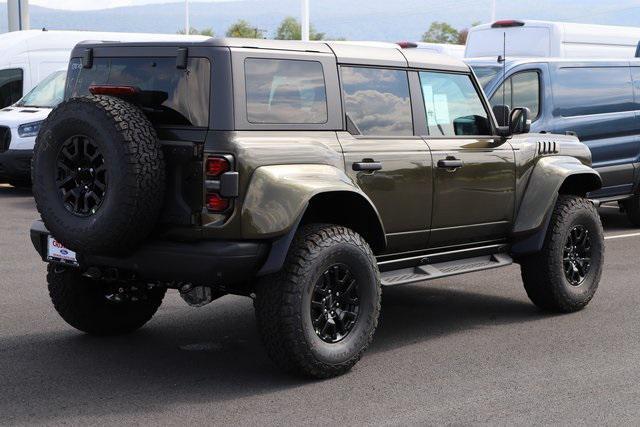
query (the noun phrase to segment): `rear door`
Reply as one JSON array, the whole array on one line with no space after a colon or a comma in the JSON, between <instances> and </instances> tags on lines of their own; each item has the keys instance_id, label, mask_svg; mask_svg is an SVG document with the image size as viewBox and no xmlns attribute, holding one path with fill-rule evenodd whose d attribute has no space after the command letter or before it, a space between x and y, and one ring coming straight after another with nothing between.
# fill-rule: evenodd
<instances>
[{"instance_id":1,"label":"rear door","mask_svg":"<svg viewBox=\"0 0 640 427\"><path fill-rule=\"evenodd\" d=\"M380 213L387 234L389 254L427 248L431 220L432 186L431 156L426 142L414 132L413 116L409 85L408 72L403 69L353 66L342 66L340 70L347 131L338 133L344 153L347 172L371 199Z\"/></svg>"},{"instance_id":2,"label":"rear door","mask_svg":"<svg viewBox=\"0 0 640 427\"><path fill-rule=\"evenodd\" d=\"M500 240L507 237L513 220L515 204L515 165L513 147L504 140L494 136L490 116L480 94L479 89L473 82L469 74L460 73L423 71L419 73L425 110L428 135L424 137L432 151L434 190L432 226L430 241L430 247L440 247Z\"/></svg>"},{"instance_id":3,"label":"rear door","mask_svg":"<svg viewBox=\"0 0 640 427\"><path fill-rule=\"evenodd\" d=\"M627 63L621 63L617 66L596 66L579 63L571 65L556 65L552 78L554 109L554 123L552 131L556 133L573 132L590 148L593 160L593 167L601 174L604 188L591 195L595 197L604 197L626 194L632 191L634 179L634 164L640 156L640 144L638 138L638 125L630 70Z\"/></svg>"}]
</instances>

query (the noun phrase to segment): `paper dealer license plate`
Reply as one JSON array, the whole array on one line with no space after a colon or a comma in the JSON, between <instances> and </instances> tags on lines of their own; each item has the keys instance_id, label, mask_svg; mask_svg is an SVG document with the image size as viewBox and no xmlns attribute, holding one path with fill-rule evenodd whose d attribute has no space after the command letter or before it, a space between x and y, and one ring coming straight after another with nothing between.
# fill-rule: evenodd
<instances>
[{"instance_id":1,"label":"paper dealer license plate","mask_svg":"<svg viewBox=\"0 0 640 427\"><path fill-rule=\"evenodd\" d=\"M76 257L76 253L66 248L60 243L52 237L48 235L47 256L47 260L63 263L77 266L78 264Z\"/></svg>"}]
</instances>

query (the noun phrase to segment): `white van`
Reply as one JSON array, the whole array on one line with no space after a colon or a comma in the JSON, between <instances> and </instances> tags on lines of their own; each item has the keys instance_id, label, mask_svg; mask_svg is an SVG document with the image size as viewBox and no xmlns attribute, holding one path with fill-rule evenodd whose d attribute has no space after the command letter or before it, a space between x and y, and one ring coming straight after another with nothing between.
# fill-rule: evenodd
<instances>
[{"instance_id":1,"label":"white van","mask_svg":"<svg viewBox=\"0 0 640 427\"><path fill-rule=\"evenodd\" d=\"M610 26L557 22L526 20L502 20L489 24L479 25L471 28L468 35L465 52L465 58L496 57L503 54L503 34L506 34L506 57L552 57L575 58L631 58L635 56L636 48L640 39L640 28L635 27Z\"/></svg>"},{"instance_id":2,"label":"white van","mask_svg":"<svg viewBox=\"0 0 640 427\"><path fill-rule=\"evenodd\" d=\"M67 67L71 50L78 43L85 40L102 41L156 41L199 40L207 38L203 36L191 36L164 34L120 33L73 31L61 31L29 30L0 34L0 108L12 105L42 80L53 72Z\"/></svg>"},{"instance_id":3,"label":"white van","mask_svg":"<svg viewBox=\"0 0 640 427\"><path fill-rule=\"evenodd\" d=\"M71 51L77 43L87 40L98 41L190 41L207 40L207 36L193 36L162 34L122 33L67 31L47 31L32 30L0 34L0 183L8 182L17 186L27 186L30 180L30 164L35 141L40 125L50 112L63 98L65 77Z\"/></svg>"}]
</instances>

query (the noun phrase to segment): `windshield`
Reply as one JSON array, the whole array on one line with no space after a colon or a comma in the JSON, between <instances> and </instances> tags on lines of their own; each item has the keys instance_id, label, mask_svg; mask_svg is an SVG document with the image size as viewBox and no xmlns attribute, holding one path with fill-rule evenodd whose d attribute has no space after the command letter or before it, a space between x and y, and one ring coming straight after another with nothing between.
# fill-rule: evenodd
<instances>
[{"instance_id":1,"label":"windshield","mask_svg":"<svg viewBox=\"0 0 640 427\"><path fill-rule=\"evenodd\" d=\"M25 96L14 105L21 107L54 108L63 100L66 75L66 71L62 70L53 73L43 80Z\"/></svg>"},{"instance_id":2,"label":"windshield","mask_svg":"<svg viewBox=\"0 0 640 427\"><path fill-rule=\"evenodd\" d=\"M479 82L485 90L489 84L500 72L502 68L499 66L490 66L482 65L484 66L470 64Z\"/></svg>"}]
</instances>

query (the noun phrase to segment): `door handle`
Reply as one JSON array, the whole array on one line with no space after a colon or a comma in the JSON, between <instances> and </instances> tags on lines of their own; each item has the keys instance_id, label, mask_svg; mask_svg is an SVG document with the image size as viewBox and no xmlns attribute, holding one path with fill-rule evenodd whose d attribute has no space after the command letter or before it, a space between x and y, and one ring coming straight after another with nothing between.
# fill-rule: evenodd
<instances>
[{"instance_id":1,"label":"door handle","mask_svg":"<svg viewBox=\"0 0 640 427\"><path fill-rule=\"evenodd\" d=\"M449 158L447 159L442 159L437 162L437 166L440 168L451 169L449 170L454 169L461 168L464 164L462 160L453 158Z\"/></svg>"},{"instance_id":2,"label":"door handle","mask_svg":"<svg viewBox=\"0 0 640 427\"><path fill-rule=\"evenodd\" d=\"M380 162L376 162L372 160L365 159L361 162L354 162L352 165L352 169L355 171L374 171L381 170L382 168L382 163Z\"/></svg>"}]
</instances>

